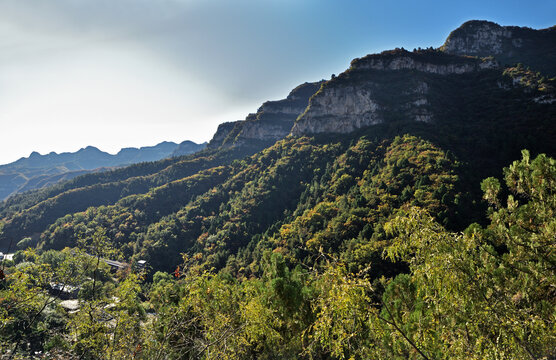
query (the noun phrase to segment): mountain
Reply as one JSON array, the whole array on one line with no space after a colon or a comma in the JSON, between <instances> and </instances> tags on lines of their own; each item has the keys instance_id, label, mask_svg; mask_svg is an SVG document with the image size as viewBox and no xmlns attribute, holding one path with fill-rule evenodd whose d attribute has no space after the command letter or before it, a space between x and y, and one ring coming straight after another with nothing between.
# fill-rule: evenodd
<instances>
[{"instance_id":1,"label":"mountain","mask_svg":"<svg viewBox=\"0 0 556 360\"><path fill-rule=\"evenodd\" d=\"M240 146L246 143L251 143L258 142L262 144L270 145L276 141L282 139L289 134L294 123L297 118L306 108L309 100L321 87L324 81L310 83L305 83L298 86L290 92L286 99L266 102L254 113L248 115L245 120L241 121L223 123L218 127L217 131L208 145L211 148Z\"/></svg>"},{"instance_id":2,"label":"mountain","mask_svg":"<svg viewBox=\"0 0 556 360\"><path fill-rule=\"evenodd\" d=\"M222 124L205 150L181 159L161 161L99 174L83 175L69 182L10 199L0 206L0 215L5 221L3 245L28 235L41 236L43 246L60 246L78 235L67 228L62 233L56 230L61 224L110 222L114 220L92 220L96 216L111 217L136 211L144 217L127 231L119 231L125 244L134 249L126 255L147 257L154 265L162 248L150 249L154 230L168 216L189 224L198 230L175 234L173 239L194 239L205 233L224 247L214 247L230 255L247 245L251 239L276 230L301 205L299 197L317 182L336 186L332 169L340 166L339 159L352 153L363 135L375 146L389 146L397 136L408 134L428 143L458 160L459 194L458 206L442 210L445 221L455 228L462 228L466 221L454 214L476 214L477 183L485 177L497 174L500 168L519 155L520 149L527 148L534 153L556 154L554 121L556 117L554 81L523 67L502 65L495 57L483 58L451 54L441 49L416 50L412 52L397 49L355 59L348 70L328 81L299 85L283 100L264 103L257 112L240 121ZM250 193L262 195L256 200L257 208L246 211L257 218L240 220L238 202L245 205ZM371 172L372 166L382 166L382 154L375 165L363 161L344 186L353 187L366 169ZM161 238L155 242L175 251L174 255L187 250L189 242L168 244L169 239ZM195 211L214 220L204 225L193 225ZM98 214L88 220L77 214L91 207L87 214ZM266 176L277 176L279 183L266 183ZM236 220L251 224L247 228L237 227ZM237 229L237 235L227 234L228 227ZM162 268L172 267L172 261L166 261ZM243 240L230 240L240 234ZM173 258L171 254L165 253L164 259Z\"/></svg>"},{"instance_id":3,"label":"mountain","mask_svg":"<svg viewBox=\"0 0 556 360\"><path fill-rule=\"evenodd\" d=\"M85 245L94 252L105 242L123 262L147 261L146 287L132 282L133 276L114 285L106 274L104 302L84 292L82 305L92 298L108 312L115 286L119 287L121 324L141 316L149 306L152 316L140 326L129 346L129 353L174 358L292 358L311 359L380 358L555 358L556 338L554 331L554 252L556 161L556 80L549 77L556 51L549 45L553 28L542 30L500 27L494 23L471 21L454 31L441 49L413 50L395 49L353 60L348 70L327 81L299 85L283 100L267 102L244 120L221 124L206 149L193 154L88 174L48 187L13 196L0 204L0 250L11 252L16 247L35 246L40 256L17 253L23 264L38 272L42 267L29 265L34 257L52 262L60 258L73 259L75 252L63 248ZM93 313L77 312L96 326L104 322L90 320ZM98 279L92 281L83 275L93 292Z\"/></svg>"},{"instance_id":4,"label":"mountain","mask_svg":"<svg viewBox=\"0 0 556 360\"><path fill-rule=\"evenodd\" d=\"M490 70L499 69L498 64L494 60L456 56L428 50L413 52L398 49L353 60L349 69L325 84L311 100L306 110L297 120L291 132L294 136L329 132L336 133L349 133L360 128L401 119L429 123L434 122L435 110L443 111L441 104L431 104L432 98L437 92L436 85L440 85L445 77L457 80L480 74L488 74Z\"/></svg>"},{"instance_id":5,"label":"mountain","mask_svg":"<svg viewBox=\"0 0 556 360\"><path fill-rule=\"evenodd\" d=\"M102 151L95 147L89 146L72 153L68 152L58 154L54 152L44 155L34 152L27 158L22 158L12 163L0 165L0 199L4 199L13 194L48 186L64 180L68 180L83 174L95 171L104 171L108 168L143 162L154 161L173 156L179 156L189 154L203 149L206 144L196 144L189 141L185 141L178 145L172 142L163 142L157 145L138 148L124 148L114 155Z\"/></svg>"},{"instance_id":6,"label":"mountain","mask_svg":"<svg viewBox=\"0 0 556 360\"><path fill-rule=\"evenodd\" d=\"M198 144L191 141L184 141L178 145L173 151L171 154L171 157L176 157L191 154L204 149L207 145L207 143Z\"/></svg>"},{"instance_id":7,"label":"mountain","mask_svg":"<svg viewBox=\"0 0 556 360\"><path fill-rule=\"evenodd\" d=\"M535 71L539 71L550 78L556 76L556 26L545 29L535 30L530 28L513 26L501 26L493 22L474 20L465 23L451 33L444 44L439 49L450 54L484 57L493 56L501 63L507 65L525 64Z\"/></svg>"}]
</instances>

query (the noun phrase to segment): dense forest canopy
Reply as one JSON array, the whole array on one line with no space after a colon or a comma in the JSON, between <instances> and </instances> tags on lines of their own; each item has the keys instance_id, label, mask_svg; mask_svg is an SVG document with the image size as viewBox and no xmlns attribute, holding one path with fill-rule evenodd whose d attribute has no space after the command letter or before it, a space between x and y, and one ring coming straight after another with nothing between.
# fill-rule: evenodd
<instances>
[{"instance_id":1,"label":"dense forest canopy","mask_svg":"<svg viewBox=\"0 0 556 360\"><path fill-rule=\"evenodd\" d=\"M114 248L101 228L71 249L38 253L32 250L22 252L6 270L6 279L2 281L1 346L4 353L47 351L48 356L63 357L73 354L82 358L305 358L309 359L378 358L540 358L554 355L556 337L553 329L555 304L554 235L556 228L556 161L544 155L532 159L526 150L521 158L505 170L505 187L495 178L488 178L480 184L490 205L487 226L472 224L462 233L448 232L427 210L435 210L435 202L405 203L383 225L384 240L365 244L381 248L377 255L360 268L356 258L342 256L312 239L294 248L314 257L296 264L281 248L263 250L256 276L245 276L231 265L217 272L186 264L172 273L156 272L150 282L144 282L144 273L120 272L114 278L101 258L114 256ZM296 219L298 226L307 223L304 229L320 240L320 229L331 229L339 210L334 204L321 202ZM68 287L79 285L80 311L68 313L58 304L56 294L43 290L53 283L61 283ZM271 241L284 245L283 236L291 236L293 225L284 225ZM355 222L353 215L345 215L348 222ZM502 192L509 193L504 201L499 197ZM372 254L372 249L359 248L364 252ZM302 240L302 234L297 234L294 241Z\"/></svg>"}]
</instances>

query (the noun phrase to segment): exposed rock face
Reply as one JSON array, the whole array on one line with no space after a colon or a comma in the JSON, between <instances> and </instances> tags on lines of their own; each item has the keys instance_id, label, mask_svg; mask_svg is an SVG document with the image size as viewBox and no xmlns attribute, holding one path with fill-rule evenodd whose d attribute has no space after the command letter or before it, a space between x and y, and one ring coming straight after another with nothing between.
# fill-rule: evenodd
<instances>
[{"instance_id":1,"label":"exposed rock face","mask_svg":"<svg viewBox=\"0 0 556 360\"><path fill-rule=\"evenodd\" d=\"M514 32L511 30L516 27L504 27L492 22L486 21L470 21L465 23L459 28L452 32L441 49L447 53L465 55L483 56L486 54L495 55L499 55L507 51L513 51L513 48L519 48L523 46L523 38L518 37L514 37Z\"/></svg>"},{"instance_id":2,"label":"exposed rock face","mask_svg":"<svg viewBox=\"0 0 556 360\"><path fill-rule=\"evenodd\" d=\"M334 132L347 133L362 127L375 124L382 122L382 116L380 112L380 105L372 98L372 89L352 86L326 86L311 102L308 110L293 127L292 132L293 135L311 134L326 132Z\"/></svg>"},{"instance_id":3,"label":"exposed rock face","mask_svg":"<svg viewBox=\"0 0 556 360\"><path fill-rule=\"evenodd\" d=\"M431 85L446 82L447 77L472 77L482 72L500 71L502 64L512 64L520 62L549 76L556 76L556 27L540 30L516 27L506 27L487 21L469 21L451 33L441 49L420 50L411 52L401 49L366 56L352 61L350 69L329 81L303 84L292 91L285 100L265 102L255 114L250 114L245 120L222 124L208 147L230 147L254 141L272 142L283 138L289 133L295 136L322 133L347 133L366 126L393 121L435 122L435 112L441 104L431 105ZM540 96L535 102L552 103L548 96ZM502 80L498 86L510 90L511 84Z\"/></svg>"},{"instance_id":4,"label":"exposed rock face","mask_svg":"<svg viewBox=\"0 0 556 360\"><path fill-rule=\"evenodd\" d=\"M223 145L224 142L227 137L233 129L237 122L226 122L219 125L216 132L213 136L208 145L209 148L217 148Z\"/></svg>"},{"instance_id":5,"label":"exposed rock face","mask_svg":"<svg viewBox=\"0 0 556 360\"><path fill-rule=\"evenodd\" d=\"M514 64L520 62L545 75L556 76L556 27L540 30L516 27L506 27L487 21L469 21L451 33L443 46L438 50L429 50L409 52L402 49L371 55L352 61L350 69L323 85L322 89L312 98L306 111L299 117L291 131L292 135L327 133L347 133L366 126L392 121L407 120L430 122L435 120L429 94L431 84L438 83L439 77L460 76L469 76L484 71L498 71L502 68L500 64ZM542 103L551 103L550 96L542 96L534 101ZM504 82L500 86L510 89L511 85ZM521 79L515 78L513 83L520 83Z\"/></svg>"},{"instance_id":6,"label":"exposed rock face","mask_svg":"<svg viewBox=\"0 0 556 360\"><path fill-rule=\"evenodd\" d=\"M312 98L306 111L301 115L292 129L292 135L297 136L305 134L330 133L348 133L363 127L393 120L411 120L430 123L434 117L430 109L430 104L428 99L429 87L428 81L440 77L465 74L498 68L498 63L491 58L483 59L455 56L432 50L413 52L398 49L379 54L371 55L353 61L349 70L326 83L318 93Z\"/></svg>"},{"instance_id":7,"label":"exposed rock face","mask_svg":"<svg viewBox=\"0 0 556 360\"><path fill-rule=\"evenodd\" d=\"M238 146L250 141L258 141L271 142L279 140L288 135L297 117L306 109L310 97L318 91L324 81L312 83L305 83L292 90L286 99L266 102L258 109L257 113L249 114L245 120L221 124L213 138L209 143L209 147L214 148L222 146L225 147Z\"/></svg>"},{"instance_id":8,"label":"exposed rock face","mask_svg":"<svg viewBox=\"0 0 556 360\"><path fill-rule=\"evenodd\" d=\"M435 58L421 56L418 54L400 51L397 56L392 56L388 53L376 55L369 55L362 59L357 59L352 62L352 68L359 70L381 70L385 71L402 70L414 70L428 73L444 75L453 74L462 74L472 72L483 69L491 69L499 67L497 62L492 59L485 59L481 61L477 61L474 59L465 59L461 58L455 59L458 62L438 63ZM450 59L442 58L442 60L454 60L455 58Z\"/></svg>"},{"instance_id":9,"label":"exposed rock face","mask_svg":"<svg viewBox=\"0 0 556 360\"><path fill-rule=\"evenodd\" d=\"M482 57L493 56L501 63L511 65L522 63L551 77L556 75L556 27L537 30L513 26L501 26L493 22L473 20L465 23L451 33L440 50L451 54L477 56Z\"/></svg>"}]
</instances>

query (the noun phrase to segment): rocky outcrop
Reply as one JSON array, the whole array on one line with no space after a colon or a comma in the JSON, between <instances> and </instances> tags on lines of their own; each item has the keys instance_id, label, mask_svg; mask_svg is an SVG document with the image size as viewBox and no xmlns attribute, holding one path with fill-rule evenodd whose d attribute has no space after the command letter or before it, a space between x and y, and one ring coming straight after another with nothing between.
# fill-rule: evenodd
<instances>
[{"instance_id":1,"label":"rocky outcrop","mask_svg":"<svg viewBox=\"0 0 556 360\"><path fill-rule=\"evenodd\" d=\"M486 58L481 60L457 57L452 57L438 56L439 54L432 51L412 52L397 50L375 55L369 55L361 59L356 59L351 63L352 69L359 70L379 70L383 71L406 70L412 70L434 74L446 75L451 74L462 74L480 70L497 68L499 65L493 58Z\"/></svg>"},{"instance_id":2,"label":"rocky outcrop","mask_svg":"<svg viewBox=\"0 0 556 360\"><path fill-rule=\"evenodd\" d=\"M504 64L522 63L533 70L549 76L556 76L556 27L539 30L516 27L507 27L486 21L469 21L451 33L443 46L439 49L420 50L411 52L401 49L370 55L352 61L350 68L339 76L327 82L311 100L307 109L298 119L292 129L291 134L296 136L305 134L330 133L347 133L366 126L392 121L404 121L411 120L423 122L433 122L435 118L429 95L430 85L434 83L442 83L438 77L462 76L472 76L483 71L500 71ZM547 95L537 97L535 102L551 104L551 98ZM499 86L510 89L511 85L502 80Z\"/></svg>"},{"instance_id":3,"label":"rocky outcrop","mask_svg":"<svg viewBox=\"0 0 556 360\"><path fill-rule=\"evenodd\" d=\"M493 22L474 20L465 23L451 33L444 44L439 49L450 54L476 56L480 57L493 56L503 64L511 65L522 63L551 77L556 75L556 60L555 55L556 51L556 27L536 30L530 28L511 26L501 26Z\"/></svg>"},{"instance_id":4,"label":"rocky outcrop","mask_svg":"<svg viewBox=\"0 0 556 360\"><path fill-rule=\"evenodd\" d=\"M460 27L451 33L442 47L441 50L451 54L482 56L488 55L499 55L507 52L511 52L522 47L524 42L523 38L517 37L515 33L515 27L504 27L492 22L473 20L465 23Z\"/></svg>"},{"instance_id":5,"label":"rocky outcrop","mask_svg":"<svg viewBox=\"0 0 556 360\"><path fill-rule=\"evenodd\" d=\"M408 120L423 122L431 122L434 118L428 97L429 91L429 81L433 81L439 77L456 76L498 68L498 63L491 58L482 59L452 55L433 50L409 52L402 49L380 53L353 60L350 69L326 83L318 93L310 100L308 108L298 119L292 130L291 134L295 136L306 134L329 133L348 133L360 128L389 121Z\"/></svg>"},{"instance_id":6,"label":"rocky outcrop","mask_svg":"<svg viewBox=\"0 0 556 360\"><path fill-rule=\"evenodd\" d=\"M286 99L275 101L268 101L262 104L256 113L250 114L243 120L221 124L209 144L210 148L239 146L249 142L273 142L281 139L289 134L294 123L297 118L307 107L310 97L314 95L319 89L324 82L305 83L292 90Z\"/></svg>"},{"instance_id":7,"label":"rocky outcrop","mask_svg":"<svg viewBox=\"0 0 556 360\"><path fill-rule=\"evenodd\" d=\"M443 46L439 49L415 50L411 52L401 49L370 55L353 60L348 70L327 82L306 83L293 90L285 100L265 102L257 112L248 116L245 120L222 124L208 147L231 147L255 141L271 142L281 139L289 133L295 136L322 133L347 133L363 127L391 121L435 122L435 113L430 94L431 85L449 82L450 77L472 77L482 72L500 71L502 64L521 62L548 75L556 74L556 27L540 30L516 27L505 27L488 21L469 21L451 33ZM537 102L547 103L551 100L546 96L538 98ZM501 81L499 86L509 88L507 82Z\"/></svg>"},{"instance_id":8,"label":"rocky outcrop","mask_svg":"<svg viewBox=\"0 0 556 360\"><path fill-rule=\"evenodd\" d=\"M237 122L226 122L219 125L216 132L213 136L208 145L209 148L217 148L223 145L224 142L228 136L232 131Z\"/></svg>"},{"instance_id":9,"label":"rocky outcrop","mask_svg":"<svg viewBox=\"0 0 556 360\"><path fill-rule=\"evenodd\" d=\"M381 106L372 98L373 91L368 88L353 86L332 86L335 84L329 84L311 101L308 110L301 116L292 129L292 134L296 135L322 133L322 132L347 133L359 128L375 124L382 122Z\"/></svg>"}]
</instances>

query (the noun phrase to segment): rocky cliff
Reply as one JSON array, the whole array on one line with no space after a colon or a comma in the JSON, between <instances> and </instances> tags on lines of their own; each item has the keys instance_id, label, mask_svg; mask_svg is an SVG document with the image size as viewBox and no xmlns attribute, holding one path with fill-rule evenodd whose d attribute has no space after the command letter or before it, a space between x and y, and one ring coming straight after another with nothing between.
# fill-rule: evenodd
<instances>
[{"instance_id":1,"label":"rocky cliff","mask_svg":"<svg viewBox=\"0 0 556 360\"><path fill-rule=\"evenodd\" d=\"M354 71L375 70L387 71L404 70L413 70L427 73L444 75L453 74L462 74L487 69L497 68L498 64L493 59L487 58L481 60L470 58L455 56L447 56L434 51L426 50L411 52L402 49L398 49L393 51L386 51L379 54L372 54L360 59L354 59L351 63L350 70Z\"/></svg>"},{"instance_id":2,"label":"rocky cliff","mask_svg":"<svg viewBox=\"0 0 556 360\"><path fill-rule=\"evenodd\" d=\"M310 97L316 93L324 82L324 80L319 82L305 83L292 90L286 99L275 101L270 101L263 103L256 113L250 114L244 120L233 122L224 123L219 126L217 131L209 144L210 148L238 146L252 141L265 142L274 142L283 138L289 134L296 119L307 107Z\"/></svg>"},{"instance_id":3,"label":"rocky cliff","mask_svg":"<svg viewBox=\"0 0 556 360\"><path fill-rule=\"evenodd\" d=\"M476 56L480 57L493 56L503 64L511 65L522 63L549 76L556 76L556 27L538 30L528 28L512 26L501 26L493 22L474 20L465 23L451 33L440 50L451 54Z\"/></svg>"},{"instance_id":4,"label":"rocky cliff","mask_svg":"<svg viewBox=\"0 0 556 360\"><path fill-rule=\"evenodd\" d=\"M411 52L401 49L370 55L353 60L349 69L323 85L321 89L311 100L306 110L297 120L290 133L295 136L322 133L347 133L366 126L395 121L407 121L432 122L439 119L438 113L444 113L441 102L432 104L431 92L437 94L436 98L442 97L442 89L448 87L455 97L459 96L457 86L459 78L480 78L487 74L498 73L497 86L509 91L517 86L541 90L532 101L553 104L553 93L544 78L556 75L556 27L539 30L517 27L507 27L486 21L468 21L451 33L440 49L415 50ZM518 63L524 66L509 67ZM509 70L503 72L505 65Z\"/></svg>"},{"instance_id":5,"label":"rocky cliff","mask_svg":"<svg viewBox=\"0 0 556 360\"><path fill-rule=\"evenodd\" d=\"M216 148L221 147L228 136L233 130L237 123L242 122L240 121L222 123L218 126L217 130L208 144L208 148Z\"/></svg>"},{"instance_id":6,"label":"rocky cliff","mask_svg":"<svg viewBox=\"0 0 556 360\"><path fill-rule=\"evenodd\" d=\"M324 133L347 133L363 127L388 121L409 120L424 122L431 122L434 118L429 98L430 84L449 76L456 76L498 69L498 63L490 57L482 59L452 55L433 50L426 50L410 52L402 49L398 49L353 60L350 69L324 84L321 89L310 101L308 108L299 118L292 129L292 135Z\"/></svg>"}]
</instances>

